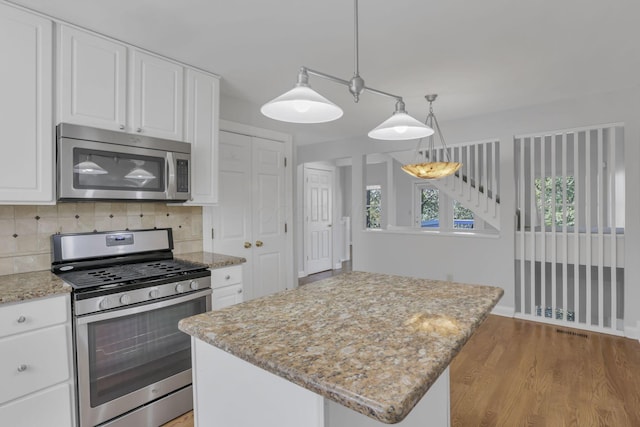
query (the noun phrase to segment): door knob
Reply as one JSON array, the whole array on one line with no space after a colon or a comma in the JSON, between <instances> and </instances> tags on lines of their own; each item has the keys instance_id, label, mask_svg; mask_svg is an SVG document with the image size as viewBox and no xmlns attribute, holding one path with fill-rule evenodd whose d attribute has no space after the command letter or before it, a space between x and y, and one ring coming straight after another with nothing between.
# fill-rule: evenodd
<instances>
[{"instance_id":1,"label":"door knob","mask_svg":"<svg viewBox=\"0 0 640 427\"><path fill-rule=\"evenodd\" d=\"M251 248L252 244L249 242L244 242L244 248Z\"/></svg>"},{"instance_id":2,"label":"door knob","mask_svg":"<svg viewBox=\"0 0 640 427\"><path fill-rule=\"evenodd\" d=\"M332 227L332 224L328 224L327 227Z\"/></svg>"},{"instance_id":3,"label":"door knob","mask_svg":"<svg viewBox=\"0 0 640 427\"><path fill-rule=\"evenodd\" d=\"M263 242L259 240L258 239L255 243L255 244L257 247L261 247L263 246Z\"/></svg>"}]
</instances>

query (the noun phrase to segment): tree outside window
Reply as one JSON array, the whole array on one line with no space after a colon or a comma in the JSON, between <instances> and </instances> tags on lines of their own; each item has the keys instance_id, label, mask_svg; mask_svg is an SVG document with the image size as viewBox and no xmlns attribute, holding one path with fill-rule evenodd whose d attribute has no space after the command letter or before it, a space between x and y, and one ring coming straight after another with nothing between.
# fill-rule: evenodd
<instances>
[{"instance_id":1,"label":"tree outside window","mask_svg":"<svg viewBox=\"0 0 640 427\"><path fill-rule=\"evenodd\" d=\"M431 187L422 187L420 191L421 195L421 227L435 228L439 227L439 193L438 189Z\"/></svg>"},{"instance_id":2,"label":"tree outside window","mask_svg":"<svg viewBox=\"0 0 640 427\"><path fill-rule=\"evenodd\" d=\"M366 228L379 229L381 228L381 186L377 185L371 185L366 187Z\"/></svg>"},{"instance_id":3,"label":"tree outside window","mask_svg":"<svg viewBox=\"0 0 640 427\"><path fill-rule=\"evenodd\" d=\"M453 222L453 229L474 229L474 220L473 211L466 208L456 200L453 200L453 209L454 213Z\"/></svg>"},{"instance_id":4,"label":"tree outside window","mask_svg":"<svg viewBox=\"0 0 640 427\"><path fill-rule=\"evenodd\" d=\"M575 226L575 183L574 176L557 176L555 179L555 213L553 210L553 191L554 183L552 177L536 178L534 183L537 203L539 211L543 213L544 222L545 226L561 226L565 225L565 217L567 226ZM566 204L563 204L563 189L566 189Z\"/></svg>"}]
</instances>

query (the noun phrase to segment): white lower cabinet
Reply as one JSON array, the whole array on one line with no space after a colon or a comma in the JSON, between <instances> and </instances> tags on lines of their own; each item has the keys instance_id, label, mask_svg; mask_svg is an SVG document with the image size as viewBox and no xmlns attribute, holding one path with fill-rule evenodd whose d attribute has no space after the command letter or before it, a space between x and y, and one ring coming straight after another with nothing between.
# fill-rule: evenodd
<instances>
[{"instance_id":1,"label":"white lower cabinet","mask_svg":"<svg viewBox=\"0 0 640 427\"><path fill-rule=\"evenodd\" d=\"M19 426L55 426L66 427L75 425L75 410L73 386L72 342L70 312L70 296L66 294L19 303L0 306L0 352L2 359L0 366L0 417L2 425Z\"/></svg>"},{"instance_id":2,"label":"white lower cabinet","mask_svg":"<svg viewBox=\"0 0 640 427\"><path fill-rule=\"evenodd\" d=\"M73 393L71 384L60 384L55 386L21 399L16 400L4 405L0 406L0 419L4 425L15 427L36 427L41 426L64 427L75 426L73 412L69 409L73 407Z\"/></svg>"},{"instance_id":3,"label":"white lower cabinet","mask_svg":"<svg viewBox=\"0 0 640 427\"><path fill-rule=\"evenodd\" d=\"M219 309L242 302L243 302L242 265L238 265L237 266L227 267L216 269L212 271L212 309Z\"/></svg>"}]
</instances>

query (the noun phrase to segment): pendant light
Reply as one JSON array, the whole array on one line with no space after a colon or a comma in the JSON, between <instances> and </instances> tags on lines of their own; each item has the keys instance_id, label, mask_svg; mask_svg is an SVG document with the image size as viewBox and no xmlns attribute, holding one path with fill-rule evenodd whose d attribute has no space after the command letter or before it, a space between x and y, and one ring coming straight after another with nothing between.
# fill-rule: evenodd
<instances>
[{"instance_id":1,"label":"pendant light","mask_svg":"<svg viewBox=\"0 0 640 427\"><path fill-rule=\"evenodd\" d=\"M451 162L450 155L437 120L433 112L432 104L437 97L437 93L424 96L429 103L429 112L425 123L434 129L436 129L447 161L436 161L434 142L435 138L435 134L428 136L427 146L423 148L423 138L421 138L416 147L416 157L421 157L424 161L405 165L401 167L405 172L415 177L423 179L439 179L453 174L460 169L463 163L457 162Z\"/></svg>"},{"instance_id":2,"label":"pendant light","mask_svg":"<svg viewBox=\"0 0 640 427\"><path fill-rule=\"evenodd\" d=\"M366 91L396 100L395 110L392 116L367 134L373 139L392 140L404 140L422 138L434 133L433 129L410 116L406 111L402 97L375 89L367 86L359 74L358 19L358 0L354 0L354 39L355 55L354 62L355 66L354 75L350 80L346 80L302 66L299 71L297 84L293 89L263 105L260 110L263 115L276 120L295 123L322 123L338 119L344 114L341 108L312 89L308 82L309 74L340 84L347 86L355 101L357 103L361 94Z\"/></svg>"}]
</instances>

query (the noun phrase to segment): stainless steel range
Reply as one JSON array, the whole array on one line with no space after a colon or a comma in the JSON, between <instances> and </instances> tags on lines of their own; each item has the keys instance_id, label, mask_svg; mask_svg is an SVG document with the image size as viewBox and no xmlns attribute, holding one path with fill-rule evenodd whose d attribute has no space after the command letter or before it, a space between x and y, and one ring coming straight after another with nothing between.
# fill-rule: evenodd
<instances>
[{"instance_id":1,"label":"stainless steel range","mask_svg":"<svg viewBox=\"0 0 640 427\"><path fill-rule=\"evenodd\" d=\"M52 271L72 287L79 423L80 427L97 426L158 426L192 409L191 364L190 337L178 330L177 324L180 319L211 310L211 285L210 272L206 266L173 258L172 229L143 230L52 235L53 252Z\"/></svg>"}]
</instances>

